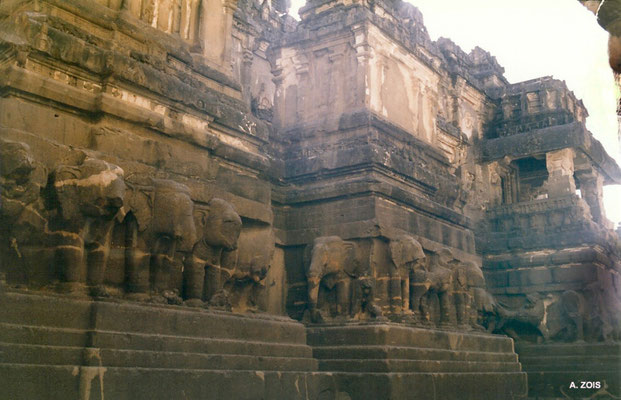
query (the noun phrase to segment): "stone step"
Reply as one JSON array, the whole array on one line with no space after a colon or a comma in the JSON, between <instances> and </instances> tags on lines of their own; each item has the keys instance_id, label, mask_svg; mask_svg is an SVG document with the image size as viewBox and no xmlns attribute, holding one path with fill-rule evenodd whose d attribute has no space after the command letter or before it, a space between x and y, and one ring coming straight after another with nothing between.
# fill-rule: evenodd
<instances>
[{"instance_id":1,"label":"stone step","mask_svg":"<svg viewBox=\"0 0 621 400\"><path fill-rule=\"evenodd\" d=\"M86 330L63 328L22 325L0 322L0 342L9 343L29 344L38 345L56 345L61 346L84 347L87 345L88 337Z\"/></svg>"},{"instance_id":2,"label":"stone step","mask_svg":"<svg viewBox=\"0 0 621 400\"><path fill-rule=\"evenodd\" d=\"M445 372L431 373L353 373L341 372L335 374L339 387L345 389L352 400L384 400L407 399L440 400L488 400L521 399L526 395L526 374L518 372L449 373Z\"/></svg>"},{"instance_id":3,"label":"stone step","mask_svg":"<svg viewBox=\"0 0 621 400\"><path fill-rule=\"evenodd\" d=\"M604 399L617 398L621 396L621 376L619 372L619 367L608 371L585 371L581 368L572 370L563 366L559 366L563 371L552 371L528 372L528 378L529 394L533 399L537 396L542 399L555 398L565 398ZM605 396L593 397L595 392L604 387L610 393L616 397L609 397ZM599 382L601 388L590 387L586 386L582 387L582 382ZM572 381L576 387L574 390L571 386Z\"/></svg>"},{"instance_id":4,"label":"stone step","mask_svg":"<svg viewBox=\"0 0 621 400\"><path fill-rule=\"evenodd\" d=\"M246 400L277 399L298 400L323 398L320 393L337 393L334 376L327 373L259 371L246 371L240 370L218 371L203 369L157 369L106 367L105 368L44 365L0 364L0 398L15 400L31 400L35 399L58 400L80 399L101 400L105 399L124 400L155 400L188 399L215 400L227 399Z\"/></svg>"},{"instance_id":5,"label":"stone step","mask_svg":"<svg viewBox=\"0 0 621 400\"><path fill-rule=\"evenodd\" d=\"M248 340L236 340L180 337L167 335L145 334L128 334L121 332L110 332L96 331L91 334L91 347L108 348L178 352L184 352L224 354L243 354L255 356L269 356L303 358L312 358L312 348L305 344L276 343ZM263 339L262 335L256 339Z\"/></svg>"},{"instance_id":6,"label":"stone step","mask_svg":"<svg viewBox=\"0 0 621 400\"><path fill-rule=\"evenodd\" d=\"M513 340L505 336L479 333L467 333L445 330L420 328L388 323L378 323L374 324L368 324L337 326L326 325L307 328L308 344L314 347L345 345L349 346L360 345L384 345L451 350L506 353L514 353Z\"/></svg>"},{"instance_id":7,"label":"stone step","mask_svg":"<svg viewBox=\"0 0 621 400\"><path fill-rule=\"evenodd\" d=\"M620 362L600 364L592 363L584 363L578 362L565 364L560 362L556 364L540 365L530 365L526 363L522 363L524 371L528 373L544 372L551 371L555 372L566 371L571 371L575 372L582 371L594 372L605 371L620 371Z\"/></svg>"},{"instance_id":8,"label":"stone step","mask_svg":"<svg viewBox=\"0 0 621 400\"><path fill-rule=\"evenodd\" d=\"M277 343L306 344L304 325L285 317L270 316L261 314L251 315L245 315L214 311L171 306L159 308L128 304L122 305L100 302L96 304L98 309L95 326L97 330L133 333L156 333L164 335L247 340L260 336L262 341Z\"/></svg>"},{"instance_id":9,"label":"stone step","mask_svg":"<svg viewBox=\"0 0 621 400\"><path fill-rule=\"evenodd\" d=\"M92 366L117 367L188 369L235 370L298 371L311 371L317 369L317 361L311 358L276 357L268 356L256 356L232 354L208 354L177 352L125 350L57 346L25 345L0 343L0 349L3 364L20 364L79 365L87 364Z\"/></svg>"},{"instance_id":10,"label":"stone step","mask_svg":"<svg viewBox=\"0 0 621 400\"><path fill-rule=\"evenodd\" d=\"M520 364L513 362L481 362L459 361L418 360L382 359L324 359L319 361L319 371L369 372L373 373L390 372L416 372L420 373L424 372L469 373L498 372L520 372Z\"/></svg>"},{"instance_id":11,"label":"stone step","mask_svg":"<svg viewBox=\"0 0 621 400\"><path fill-rule=\"evenodd\" d=\"M313 326L307 329L315 336L308 339L328 358L330 348L340 347L329 360L322 361L322 372L307 343L307 330L303 325L288 318L259 315L240 315L210 310L108 301L93 301L35 294L7 293L0 308L0 341L8 342L0 347L0 399L23 400L39 399L64 400L81 398L127 400L187 398L214 399L232 398L243 400L340 398L386 400L400 398L421 398L439 400L481 400L506 398L506 393L522 394L527 380L515 359L512 340L502 336L409 327L390 323L348 325L339 327ZM365 358L349 356L355 346L370 346ZM418 360L406 358L434 354L439 360ZM496 355L491 362L485 353Z\"/></svg>"},{"instance_id":12,"label":"stone step","mask_svg":"<svg viewBox=\"0 0 621 400\"><path fill-rule=\"evenodd\" d=\"M567 355L577 356L616 355L621 356L621 343L586 343L578 344L575 343L571 344L558 344L528 345L521 344L516 346L516 351L521 357L532 356L569 356Z\"/></svg>"},{"instance_id":13,"label":"stone step","mask_svg":"<svg viewBox=\"0 0 621 400\"><path fill-rule=\"evenodd\" d=\"M566 398L571 397L590 398L598 389L580 388L581 382L599 382L603 389L604 380L608 386L607 390L617 396L621 396L621 376L619 372L621 365L621 343L574 343L568 344L558 343L556 344L520 344L517 348L520 360L524 370L528 374L529 396L543 398ZM570 385L573 381L578 389L571 389Z\"/></svg>"},{"instance_id":14,"label":"stone step","mask_svg":"<svg viewBox=\"0 0 621 400\"><path fill-rule=\"evenodd\" d=\"M74 298L65 298L60 296L29 294L13 292L6 292L2 297L2 301L3 305L0 309L0 322L22 325L51 327L84 330L89 328L91 324L90 314L92 302L84 299Z\"/></svg>"},{"instance_id":15,"label":"stone step","mask_svg":"<svg viewBox=\"0 0 621 400\"><path fill-rule=\"evenodd\" d=\"M517 363L518 359L515 353L474 352L470 351L445 350L411 347L386 346L321 346L313 348L313 357L320 359L383 359L432 360L458 361L509 362Z\"/></svg>"},{"instance_id":16,"label":"stone step","mask_svg":"<svg viewBox=\"0 0 621 400\"><path fill-rule=\"evenodd\" d=\"M275 343L306 344L305 329L303 325L286 317L259 314L245 315L179 306L152 305L143 303L121 303L113 301L93 301L57 296L7 292L3 298L3 306L0 310L0 321L11 324L61 328L121 332L133 334L157 334L173 336L198 337L247 340L261 335L262 341Z\"/></svg>"},{"instance_id":17,"label":"stone step","mask_svg":"<svg viewBox=\"0 0 621 400\"><path fill-rule=\"evenodd\" d=\"M588 370L588 366L612 365L617 367L621 366L621 357L617 355L594 355L592 356L543 356L539 357L531 356L520 357L520 361L525 365L530 367L549 366L555 366L558 368L559 365L563 366L576 364L585 366L583 368Z\"/></svg>"},{"instance_id":18,"label":"stone step","mask_svg":"<svg viewBox=\"0 0 621 400\"><path fill-rule=\"evenodd\" d=\"M0 364L0 398L15 400L45 399L50 400L87 399L142 400L197 399L206 400L234 399L239 400L280 399L294 400L334 398L339 399L364 399L383 400L406 399L445 400L491 400L521 398L526 394L526 374L513 372L481 373L394 373L386 374L352 373L250 371L220 371L193 369L153 369L108 367L108 368L41 365Z\"/></svg>"},{"instance_id":19,"label":"stone step","mask_svg":"<svg viewBox=\"0 0 621 400\"><path fill-rule=\"evenodd\" d=\"M84 358L84 353L85 349L81 347L59 346L35 345L29 345L10 343L0 343L0 353L2 356L0 363L5 364L38 364L61 365L73 365L78 366L83 364Z\"/></svg>"},{"instance_id":20,"label":"stone step","mask_svg":"<svg viewBox=\"0 0 621 400\"><path fill-rule=\"evenodd\" d=\"M90 331L84 331L62 328L39 327L0 323L0 342L25 344L82 347L88 346L102 348L182 352L256 355L307 358L312 357L312 349L304 344L290 344L268 343L249 340L233 340L202 338L195 338L153 334L130 334L122 332Z\"/></svg>"}]
</instances>

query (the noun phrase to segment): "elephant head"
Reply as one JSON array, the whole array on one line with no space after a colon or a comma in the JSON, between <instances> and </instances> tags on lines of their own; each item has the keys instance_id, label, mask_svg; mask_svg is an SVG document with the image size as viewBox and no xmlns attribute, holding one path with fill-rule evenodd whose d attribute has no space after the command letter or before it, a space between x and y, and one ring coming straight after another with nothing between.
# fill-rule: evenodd
<instances>
[{"instance_id":1,"label":"elephant head","mask_svg":"<svg viewBox=\"0 0 621 400\"><path fill-rule=\"evenodd\" d=\"M123 170L119 167L101 160L87 158L80 166L59 166L54 173L54 188L62 218L68 221L82 216L107 219L112 219L123 205L125 190L125 184L123 180Z\"/></svg>"},{"instance_id":2,"label":"elephant head","mask_svg":"<svg viewBox=\"0 0 621 400\"><path fill-rule=\"evenodd\" d=\"M56 256L63 269L63 278L69 290L77 288L74 284L82 281L83 271L87 268L87 281L93 288L98 287L96 295L103 295L105 291L102 286L105 276L105 270L108 258L113 220L123 205L126 187L123 178L123 170L119 167L101 160L86 158L79 166L68 166L62 165L56 168L53 177L53 186L60 218L56 222L56 232L53 240L57 243Z\"/></svg>"},{"instance_id":3,"label":"elephant head","mask_svg":"<svg viewBox=\"0 0 621 400\"><path fill-rule=\"evenodd\" d=\"M146 294L150 286L156 293L163 293L171 288L171 278L179 263L175 258L177 251L190 251L196 240L196 229L194 219L194 206L188 186L167 179L154 179L142 176L132 176L127 183L131 190L127 197L127 206L131 211L133 218L127 221L131 240L126 244L130 250L126 253L126 265L129 290L138 300Z\"/></svg>"},{"instance_id":4,"label":"elephant head","mask_svg":"<svg viewBox=\"0 0 621 400\"><path fill-rule=\"evenodd\" d=\"M450 249L446 248L442 248L436 253L437 263L442 266L447 267L448 267L450 262L454 260L453 254L452 253Z\"/></svg>"},{"instance_id":5,"label":"elephant head","mask_svg":"<svg viewBox=\"0 0 621 400\"><path fill-rule=\"evenodd\" d=\"M468 284L469 288L480 288L484 289L486 287L486 283L485 278L483 272L479 266L475 263L470 261L465 261L461 266L465 272L466 277Z\"/></svg>"},{"instance_id":6,"label":"elephant head","mask_svg":"<svg viewBox=\"0 0 621 400\"><path fill-rule=\"evenodd\" d=\"M43 166L36 162L31 155L29 146L20 142L13 142L0 139L0 194L2 201L0 209L0 218L6 218L4 224L12 224L18 218L26 206L35 202L40 198L41 188L45 186L47 181L47 174Z\"/></svg>"},{"instance_id":7,"label":"elephant head","mask_svg":"<svg viewBox=\"0 0 621 400\"><path fill-rule=\"evenodd\" d=\"M153 209L152 230L155 235L167 235L178 244L181 250L190 250L195 240L196 232L193 215L194 205L188 187L182 184L169 180L154 180L154 192Z\"/></svg>"},{"instance_id":8,"label":"elephant head","mask_svg":"<svg viewBox=\"0 0 621 400\"><path fill-rule=\"evenodd\" d=\"M395 265L398 269L402 269L408 266L413 267L424 259L425 255L421 244L412 237L408 235L403 235L391 241L389 246L392 260Z\"/></svg>"},{"instance_id":9,"label":"elephant head","mask_svg":"<svg viewBox=\"0 0 621 400\"><path fill-rule=\"evenodd\" d=\"M337 236L328 236L315 239L311 254L311 261L307 273L308 279L320 279L329 274L336 274L342 272L352 276L356 271L355 246L354 242L345 241Z\"/></svg>"},{"instance_id":10,"label":"elephant head","mask_svg":"<svg viewBox=\"0 0 621 400\"><path fill-rule=\"evenodd\" d=\"M240 217L233 208L231 204L219 198L213 198L209 203L209 214L203 218L204 229L203 236L203 241L210 246L216 248L223 248L227 250L235 250L237 247L237 243L241 230L242 222Z\"/></svg>"},{"instance_id":11,"label":"elephant head","mask_svg":"<svg viewBox=\"0 0 621 400\"><path fill-rule=\"evenodd\" d=\"M351 283L352 277L357 275L358 265L356 258L356 246L353 242L345 241L338 236L317 237L313 245L310 264L306 272L308 287L308 301L312 322L320 322L323 318L317 309L317 304L320 284L323 280L325 286L329 289L336 287L337 314L344 316L349 312L351 296Z\"/></svg>"},{"instance_id":12,"label":"elephant head","mask_svg":"<svg viewBox=\"0 0 621 400\"><path fill-rule=\"evenodd\" d=\"M4 180L12 182L17 186L22 186L30 181L30 175L35 169L35 162L30 154L29 147L23 143L11 142L4 140L0 141L2 145L0 149L0 176ZM7 189L4 184L2 189L6 190Z\"/></svg>"},{"instance_id":13,"label":"elephant head","mask_svg":"<svg viewBox=\"0 0 621 400\"><path fill-rule=\"evenodd\" d=\"M410 309L410 302L412 301L416 310L418 309L421 295L425 293L426 289L422 284L427 279L420 267L425 259L425 255L422 247L419 242L409 235L401 235L396 238L391 240L389 245L390 255L395 268L391 270L390 276L389 291L390 304L392 312L396 314L401 314L405 317L409 318L412 313ZM413 285L418 286L412 291L409 290ZM418 276L422 272L424 276ZM413 282L410 277L415 279Z\"/></svg>"},{"instance_id":14,"label":"elephant head","mask_svg":"<svg viewBox=\"0 0 621 400\"><path fill-rule=\"evenodd\" d=\"M206 213L201 213L202 237L194 246L192 250L192 256L187 259L184 273L185 277L185 295L188 300L189 304L198 306L202 304L202 299L209 300L223 289L223 285L233 274L237 265L238 257L237 248L242 226L241 218L236 212L231 204L219 198L213 198L208 204L208 209Z\"/></svg>"}]
</instances>

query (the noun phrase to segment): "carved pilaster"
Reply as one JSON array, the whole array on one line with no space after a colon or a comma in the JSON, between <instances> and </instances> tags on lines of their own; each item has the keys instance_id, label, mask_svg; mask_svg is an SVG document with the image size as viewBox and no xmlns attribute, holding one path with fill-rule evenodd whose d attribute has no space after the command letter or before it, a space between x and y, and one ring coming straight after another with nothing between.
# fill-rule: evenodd
<instances>
[{"instance_id":1,"label":"carved pilaster","mask_svg":"<svg viewBox=\"0 0 621 400\"><path fill-rule=\"evenodd\" d=\"M556 197L560 197L576 193L576 187L573 175L574 173L574 150L569 148L565 149L559 150L546 153L546 167L548 171L548 178L545 184L549 198Z\"/></svg>"},{"instance_id":2,"label":"carved pilaster","mask_svg":"<svg viewBox=\"0 0 621 400\"><path fill-rule=\"evenodd\" d=\"M202 52L206 59L227 74L231 74L231 69L230 60L231 56L233 15L237 7L237 0L204 0L201 5L200 9L199 26L199 42L202 48Z\"/></svg>"},{"instance_id":3,"label":"carved pilaster","mask_svg":"<svg viewBox=\"0 0 621 400\"><path fill-rule=\"evenodd\" d=\"M182 39L191 44L196 44L196 40L198 31L199 13L199 0L182 0L180 15L180 24L179 33Z\"/></svg>"},{"instance_id":4,"label":"carved pilaster","mask_svg":"<svg viewBox=\"0 0 621 400\"><path fill-rule=\"evenodd\" d=\"M358 65L356 79L356 97L355 102L358 107L368 106L370 101L369 97L370 89L367 85L369 81L365 78L370 75L370 61L373 57L373 54L367 38L368 33L364 25L355 25L352 29L354 36L354 48Z\"/></svg>"},{"instance_id":5,"label":"carved pilaster","mask_svg":"<svg viewBox=\"0 0 621 400\"><path fill-rule=\"evenodd\" d=\"M580 189L582 197L588 205L592 216L594 220L599 223L603 223L607 221L605 217L603 202L603 184L604 180L602 176L595 171L591 170L592 171L576 174L580 185Z\"/></svg>"}]
</instances>

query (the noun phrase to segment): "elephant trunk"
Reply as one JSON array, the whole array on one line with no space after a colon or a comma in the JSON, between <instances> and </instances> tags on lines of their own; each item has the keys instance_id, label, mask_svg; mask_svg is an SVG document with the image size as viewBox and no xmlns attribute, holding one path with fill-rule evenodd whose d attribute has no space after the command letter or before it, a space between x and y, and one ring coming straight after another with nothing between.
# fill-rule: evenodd
<instances>
[{"instance_id":1,"label":"elephant trunk","mask_svg":"<svg viewBox=\"0 0 621 400\"><path fill-rule=\"evenodd\" d=\"M316 309L319 290L320 277L308 277L307 283L308 285L308 306L311 311Z\"/></svg>"}]
</instances>

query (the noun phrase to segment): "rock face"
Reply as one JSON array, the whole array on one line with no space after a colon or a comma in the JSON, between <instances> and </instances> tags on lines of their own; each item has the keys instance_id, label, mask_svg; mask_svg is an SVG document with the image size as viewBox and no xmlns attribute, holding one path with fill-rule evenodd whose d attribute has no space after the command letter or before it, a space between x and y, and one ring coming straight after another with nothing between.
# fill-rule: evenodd
<instances>
[{"instance_id":1,"label":"rock face","mask_svg":"<svg viewBox=\"0 0 621 400\"><path fill-rule=\"evenodd\" d=\"M0 397L32 398L45 396L51 376L60 381L50 398L138 398L123 388L145 387L144 398L202 397L213 398L371 398L491 399L524 397L528 387L508 334L524 352L523 365L531 375L530 396L567 394L565 370L553 369L556 357L572 356L572 372L603 373L608 391L621 396L618 370L621 298L619 238L602 210L602 186L621 182L621 170L583 125L588 112L563 82L547 77L510 85L494 57L478 47L468 55L448 39L431 42L417 8L396 0L308 1L298 23L285 14L287 2L244 0L17 0L0 3L0 192L0 295L7 306L0 314L0 341L8 358L1 360ZM582 357L606 353L609 363L581 363ZM569 355L576 344L593 350Z\"/></svg>"}]
</instances>

